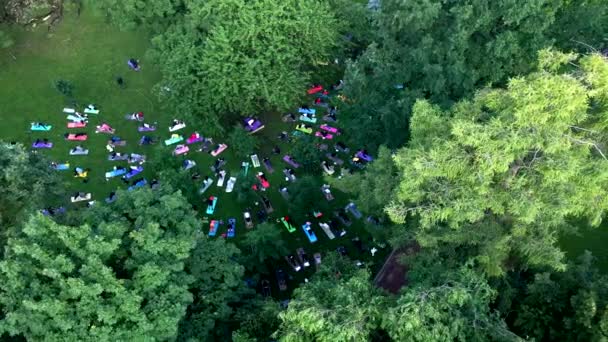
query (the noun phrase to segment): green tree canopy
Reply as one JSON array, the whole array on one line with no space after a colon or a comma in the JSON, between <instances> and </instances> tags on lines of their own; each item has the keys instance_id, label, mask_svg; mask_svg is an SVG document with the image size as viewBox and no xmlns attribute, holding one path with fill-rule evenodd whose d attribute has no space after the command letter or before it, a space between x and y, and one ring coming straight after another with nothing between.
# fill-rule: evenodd
<instances>
[{"instance_id":1,"label":"green tree canopy","mask_svg":"<svg viewBox=\"0 0 608 342\"><path fill-rule=\"evenodd\" d=\"M244 252L242 259L242 263L249 268L263 272L267 272L265 262L269 259L279 260L289 252L286 242L281 236L281 228L274 223L266 222L258 224L253 230L247 232L247 233L239 243Z\"/></svg>"},{"instance_id":2,"label":"green tree canopy","mask_svg":"<svg viewBox=\"0 0 608 342\"><path fill-rule=\"evenodd\" d=\"M497 314L491 311L490 305L496 294L486 281L474 269L465 266L458 270L443 275L442 281L437 283L430 281L413 284L405 288L403 292L393 305L383 315L383 326L394 341L477 341L500 340L518 340L516 336L508 330Z\"/></svg>"},{"instance_id":3,"label":"green tree canopy","mask_svg":"<svg viewBox=\"0 0 608 342\"><path fill-rule=\"evenodd\" d=\"M483 249L504 251L504 258L494 258L480 252L490 273L499 274L507 256L517 257L526 265L549 265L563 269L562 254L554 244L568 217L587 218L594 226L600 223L608 205L605 189L608 185L607 159L600 143L605 137L605 131L596 130L606 119L606 81L601 79L608 69L606 60L596 55L581 58L577 69L565 74L557 71L566 62L572 61L575 56L546 51L542 55L541 64L545 70L510 81L507 88L481 91L473 100L460 102L445 113L422 102L416 106L411 126L413 139L410 147L399 151L395 160L403 175L396 200L386 209L397 223L414 216L421 223L416 237L422 245L431 246L441 241L473 246ZM427 125L445 120L447 127ZM429 137L439 131L444 135Z\"/></svg>"},{"instance_id":4,"label":"green tree canopy","mask_svg":"<svg viewBox=\"0 0 608 342\"><path fill-rule=\"evenodd\" d=\"M234 342L243 342L247 341L256 342L262 342L271 340L271 335L277 330L280 323L278 315L281 310L279 303L271 299L255 299L248 302L240 308L236 314L235 319L238 323L239 329L231 334Z\"/></svg>"},{"instance_id":5,"label":"green tree canopy","mask_svg":"<svg viewBox=\"0 0 608 342\"><path fill-rule=\"evenodd\" d=\"M254 153L258 146L259 142L257 137L248 133L243 127L238 125L233 127L232 131L228 134L228 143L231 148L234 149L236 156L241 158L248 159L250 155Z\"/></svg>"},{"instance_id":6,"label":"green tree canopy","mask_svg":"<svg viewBox=\"0 0 608 342\"><path fill-rule=\"evenodd\" d=\"M192 299L187 286L194 280L184 272L184 263L194 245L194 232L201 227L194 217L189 205L178 193L173 193L167 188L156 194L150 188L132 192L118 192L117 201L108 207L102 206L94 207L85 221L90 223L76 227L62 226L38 214L27 222L20 235L9 240L5 258L0 267L4 280L1 285L0 298L5 316L0 327L11 335L21 334L29 339L98 341L146 339L153 340L175 338L178 325Z\"/></svg>"},{"instance_id":7,"label":"green tree canopy","mask_svg":"<svg viewBox=\"0 0 608 342\"><path fill-rule=\"evenodd\" d=\"M331 270L327 275L314 276L310 282L296 289L287 310L279 314L281 325L275 336L282 341L366 341L379 324L377 317L379 317L381 308L380 304L382 299L377 295L377 291L369 280L370 273L365 270L359 270L337 277Z\"/></svg>"},{"instance_id":8,"label":"green tree canopy","mask_svg":"<svg viewBox=\"0 0 608 342\"><path fill-rule=\"evenodd\" d=\"M295 182L289 186L290 200L288 203L289 214L293 219L293 224L297 226L304 220L311 220L313 210L321 211L326 215L331 215L328 211L330 206L328 202L321 191L321 183L315 178L311 176L305 176L300 178Z\"/></svg>"},{"instance_id":9,"label":"green tree canopy","mask_svg":"<svg viewBox=\"0 0 608 342\"><path fill-rule=\"evenodd\" d=\"M186 265L186 270L195 280L191 287L191 292L194 296L194 301L189 307L186 315L180 324L178 340L191 341L206 341L215 338L219 340L225 340L225 330L218 328L230 322L235 312L234 306L237 306L246 301L242 296L246 291L243 280L244 268L236 262L240 252L233 243L228 243L224 240L210 240L202 233L198 239L198 243Z\"/></svg>"},{"instance_id":10,"label":"green tree canopy","mask_svg":"<svg viewBox=\"0 0 608 342\"><path fill-rule=\"evenodd\" d=\"M309 81L309 71L317 60L326 60L338 40L338 23L326 1L318 0L302 2L294 0L281 1L273 0L262 0L250 1L240 0L226 1L214 0L205 2L188 2L184 18L161 33L153 39L154 48L151 55L161 67L164 77L159 87L172 109L185 113L191 113L200 118L209 130L221 130L219 116L234 113L245 114L261 110L290 108L296 105Z\"/></svg>"},{"instance_id":11,"label":"green tree canopy","mask_svg":"<svg viewBox=\"0 0 608 342\"><path fill-rule=\"evenodd\" d=\"M572 45L573 36L584 42L602 40L606 34L606 23L601 14L607 10L604 2L592 0L581 2L564 0L542 0L533 2L522 0L495 1L479 0L441 2L430 0L384 0L374 18L376 37L364 54L347 68L345 93L351 100L344 110L345 124L351 128L353 142L365 141L369 144L368 149L373 150L380 144L385 144L392 148L401 146L409 138L405 133L411 108L416 98L427 98L433 103L448 105L461 98L471 96L476 89L489 85L503 85L510 77L528 73L534 69L537 51L553 45L556 37L559 45ZM580 48L588 49L583 44L575 44ZM594 15L581 15L594 11ZM397 84L404 88L396 89Z\"/></svg>"},{"instance_id":12,"label":"green tree canopy","mask_svg":"<svg viewBox=\"0 0 608 342\"><path fill-rule=\"evenodd\" d=\"M302 166L299 169L311 174L321 174L322 171L320 163L323 157L322 151L318 147L318 143L313 138L307 135L295 138L291 144L290 151L291 156Z\"/></svg>"},{"instance_id":13,"label":"green tree canopy","mask_svg":"<svg viewBox=\"0 0 608 342\"><path fill-rule=\"evenodd\" d=\"M2 189L0 197L0 227L6 228L16 224L25 219L24 214L31 210L38 210L50 205L58 203L62 197L66 199L63 184L59 175L51 169L49 160L42 154L29 152L23 145L0 142L0 188ZM1 232L6 235L6 230Z\"/></svg>"},{"instance_id":14,"label":"green tree canopy","mask_svg":"<svg viewBox=\"0 0 608 342\"><path fill-rule=\"evenodd\" d=\"M146 2L142 2L137 0L84 0L100 13L108 18L122 29L134 29L140 26L155 28L159 29L166 26L175 21L178 16L183 13L185 6L185 2L190 2L192 1L172 0L158 0Z\"/></svg>"},{"instance_id":15,"label":"green tree canopy","mask_svg":"<svg viewBox=\"0 0 608 342\"><path fill-rule=\"evenodd\" d=\"M544 272L536 273L533 279L518 291L512 292L514 304L511 308L513 325L515 330L523 336L529 336L539 340L598 341L608 339L608 280L605 275L601 274L593 267L591 254L587 251L575 262L569 263L566 272Z\"/></svg>"},{"instance_id":16,"label":"green tree canopy","mask_svg":"<svg viewBox=\"0 0 608 342\"><path fill-rule=\"evenodd\" d=\"M328 182L335 187L343 192L352 194L356 197L358 205L362 211L372 214L378 214L395 198L396 194L395 192L400 180L400 172L395 163L391 152L388 148L381 146L378 152L378 157L362 172L353 173L345 176L339 179L334 177L327 177Z\"/></svg>"}]
</instances>

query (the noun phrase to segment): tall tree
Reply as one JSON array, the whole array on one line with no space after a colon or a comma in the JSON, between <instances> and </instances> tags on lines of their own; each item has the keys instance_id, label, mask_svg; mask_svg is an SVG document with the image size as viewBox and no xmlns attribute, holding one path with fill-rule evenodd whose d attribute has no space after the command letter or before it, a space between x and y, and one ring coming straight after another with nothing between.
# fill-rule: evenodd
<instances>
[{"instance_id":1,"label":"tall tree","mask_svg":"<svg viewBox=\"0 0 608 342\"><path fill-rule=\"evenodd\" d=\"M257 137L248 133L248 132L241 127L237 125L231 131L228 136L228 143L234 150L237 157L243 158L247 159L257 148L259 144Z\"/></svg>"},{"instance_id":2,"label":"tall tree","mask_svg":"<svg viewBox=\"0 0 608 342\"><path fill-rule=\"evenodd\" d=\"M175 21L184 11L186 1L178 0L158 0L151 2L142 2L135 0L85 0L87 4L109 19L123 30L134 29L140 26L151 28L160 29Z\"/></svg>"},{"instance_id":3,"label":"tall tree","mask_svg":"<svg viewBox=\"0 0 608 342\"><path fill-rule=\"evenodd\" d=\"M246 301L241 297L246 291L243 280L244 268L236 262L240 252L234 245L223 240L208 240L206 236L201 233L196 247L186 265L186 270L195 280L191 286L191 292L194 296L194 301L189 307L186 315L180 324L179 335L178 339L186 341L192 340L203 341L216 339L221 340L226 340L225 331L221 327L229 323L235 313L234 307L237 303Z\"/></svg>"},{"instance_id":4,"label":"tall tree","mask_svg":"<svg viewBox=\"0 0 608 342\"><path fill-rule=\"evenodd\" d=\"M331 177L327 179L331 185L346 193L349 193L355 196L362 211L369 213L381 213L387 204L391 202L396 194L395 192L400 180L400 171L397 167L393 159L392 153L387 147L380 147L377 158L362 172L355 173L339 178Z\"/></svg>"},{"instance_id":5,"label":"tall tree","mask_svg":"<svg viewBox=\"0 0 608 342\"><path fill-rule=\"evenodd\" d=\"M84 221L91 223L78 227L61 226L40 215L36 215L26 223L21 234L9 240L6 258L0 265L3 276L0 298L5 314L0 327L11 335L21 334L31 340L48 339L52 340L61 339L89 341L148 339L170 339L176 337L178 323L192 299L187 286L194 280L184 272L184 262L194 246L194 233L200 226L188 204L180 195L165 188L156 193L149 189L143 189L133 192L119 192L113 205L93 207Z\"/></svg>"},{"instance_id":6,"label":"tall tree","mask_svg":"<svg viewBox=\"0 0 608 342\"><path fill-rule=\"evenodd\" d=\"M523 335L532 337L538 340L551 340L560 339L572 341L598 341L608 339L608 279L592 266L593 259L590 253L586 252L575 262L569 263L567 270L563 272L544 272L536 273L532 280L513 294L514 305L510 308L512 325L515 331L519 331Z\"/></svg>"},{"instance_id":7,"label":"tall tree","mask_svg":"<svg viewBox=\"0 0 608 342\"><path fill-rule=\"evenodd\" d=\"M557 19L551 30L551 36L555 38L557 47L563 50L594 51L600 51L608 47L608 43L605 38L608 31L608 23L605 19L608 14L608 6L603 0L565 0L563 5L557 15Z\"/></svg>"},{"instance_id":8,"label":"tall tree","mask_svg":"<svg viewBox=\"0 0 608 342\"><path fill-rule=\"evenodd\" d=\"M370 273L365 270L359 270L348 272L338 277L332 268L328 268L323 274L313 276L312 280L295 290L287 310L279 314L281 322L280 329L274 334L282 341L366 341L379 325L379 318L382 308L382 298L377 295L377 291L369 280Z\"/></svg>"},{"instance_id":9,"label":"tall tree","mask_svg":"<svg viewBox=\"0 0 608 342\"><path fill-rule=\"evenodd\" d=\"M490 305L496 294L483 278L473 269L465 266L459 270L444 274L441 282L437 283L430 281L409 285L396 301L382 316L382 325L394 341L406 341L455 340L459 341L518 340L517 336L510 332L499 318L497 314L491 311Z\"/></svg>"},{"instance_id":10,"label":"tall tree","mask_svg":"<svg viewBox=\"0 0 608 342\"><path fill-rule=\"evenodd\" d=\"M265 262L269 259L280 260L283 256L288 254L288 250L286 242L281 237L281 229L274 223L265 222L257 225L255 229L247 233L240 242L241 247L245 253L243 253L242 262L249 269L257 270L261 272L267 272Z\"/></svg>"},{"instance_id":11,"label":"tall tree","mask_svg":"<svg viewBox=\"0 0 608 342\"><path fill-rule=\"evenodd\" d=\"M317 146L317 142L309 136L301 136L296 138L295 138L291 144L290 151L291 156L303 167L299 169L311 174L320 174L322 171L320 164L323 154Z\"/></svg>"},{"instance_id":12,"label":"tall tree","mask_svg":"<svg viewBox=\"0 0 608 342\"><path fill-rule=\"evenodd\" d=\"M239 329L232 334L233 342L243 342L247 341L256 342L270 341L272 339L271 335L277 330L280 323L278 315L281 310L279 303L271 299L264 300L258 299L250 301L241 307L235 315L235 319L238 323Z\"/></svg>"},{"instance_id":13,"label":"tall tree","mask_svg":"<svg viewBox=\"0 0 608 342\"><path fill-rule=\"evenodd\" d=\"M182 21L153 39L154 47L152 55L162 66L164 77L162 84L168 91L164 92L170 104L195 113L204 113L202 119L211 123L211 127L220 128L218 116L233 113L247 113L267 109L285 109L296 105L308 82L308 70L318 59L326 59L337 40L338 25L328 4L319 0L303 2L295 1L260 0L252 1L237 0L229 2L215 0L205 2L187 3L189 13Z\"/></svg>"},{"instance_id":14,"label":"tall tree","mask_svg":"<svg viewBox=\"0 0 608 342\"><path fill-rule=\"evenodd\" d=\"M361 211L377 220L376 222L366 220L366 228L378 243L389 241L397 245L402 245L404 230L399 225L395 225L388 218L384 211L385 207L394 200L400 179L401 181L400 172L393 159L392 153L388 148L381 146L378 152L378 157L361 172L352 173L339 178L335 177L326 177L326 181L335 188L345 193L353 196Z\"/></svg>"},{"instance_id":15,"label":"tall tree","mask_svg":"<svg viewBox=\"0 0 608 342\"><path fill-rule=\"evenodd\" d=\"M553 45L553 32L557 14L569 1L542 0L533 2L518 0L496 2L484 0L477 0L440 2L429 0L404 1L400 0L382 0L375 22L377 35L375 41L357 61L347 69L345 94L353 101L347 107L343 116L353 133L352 140L369 142L371 151L381 144L386 144L392 148L401 146L409 138L403 134L407 127L410 110L415 98L427 98L434 103L447 104L472 94L476 89L489 84L503 84L509 77L529 72L534 68L537 50ZM577 29L581 29L588 25L586 19L575 20ZM571 10L562 21L573 20ZM573 2L571 7L579 6Z\"/></svg>"},{"instance_id":16,"label":"tall tree","mask_svg":"<svg viewBox=\"0 0 608 342\"><path fill-rule=\"evenodd\" d=\"M400 150L395 160L403 175L396 200L388 208L392 218L398 222L411 218L419 220L421 229L416 232L418 241L425 246L434 246L441 241L479 248L479 256L485 261L486 270L492 274L500 274L515 261L522 266L543 265L563 269L562 253L555 245L558 234L562 231L568 217L586 218L594 225L599 224L608 206L608 198L604 190L608 185L607 158L600 143L606 136L606 131L593 129L606 120L606 82L598 77L608 72L608 62L599 55L580 58L578 69L566 74L559 72L577 57L544 50L541 61L544 71L510 81L508 88L482 91L471 101L464 101L452 107L451 111L429 110L426 104L416 105L412 129L412 147ZM438 130L425 124L449 118L448 129L439 129L450 134L429 139L424 133ZM415 118L419 115L437 116L421 120ZM510 257L511 263L503 262Z\"/></svg>"},{"instance_id":17,"label":"tall tree","mask_svg":"<svg viewBox=\"0 0 608 342\"><path fill-rule=\"evenodd\" d=\"M0 187L2 191L0 198L0 227L7 228L25 219L25 214L30 210L37 210L59 203L61 198L65 199L64 187L60 177L50 166L50 161L42 154L29 152L23 145L0 142ZM7 231L1 231L3 236Z\"/></svg>"},{"instance_id":18,"label":"tall tree","mask_svg":"<svg viewBox=\"0 0 608 342\"><path fill-rule=\"evenodd\" d=\"M295 224L302 221L311 219L313 210L321 211L327 215L327 210L329 210L329 206L328 202L324 197L321 191L321 185L317 178L310 176L304 176L291 185L289 186L290 198L291 198L288 204L289 214L291 216L296 220Z\"/></svg>"}]
</instances>

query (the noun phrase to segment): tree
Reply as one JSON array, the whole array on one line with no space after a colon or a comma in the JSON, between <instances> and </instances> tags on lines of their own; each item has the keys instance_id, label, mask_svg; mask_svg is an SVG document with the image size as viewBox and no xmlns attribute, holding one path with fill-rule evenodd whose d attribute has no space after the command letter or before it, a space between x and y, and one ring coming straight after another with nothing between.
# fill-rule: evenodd
<instances>
[{"instance_id":1,"label":"tree","mask_svg":"<svg viewBox=\"0 0 608 342\"><path fill-rule=\"evenodd\" d=\"M327 215L328 214L329 206L328 202L324 197L321 191L321 185L317 179L311 176L305 176L300 178L294 183L289 186L290 200L288 203L288 212L295 222L305 221L311 219L313 210L320 211Z\"/></svg>"},{"instance_id":2,"label":"tree","mask_svg":"<svg viewBox=\"0 0 608 342\"><path fill-rule=\"evenodd\" d=\"M201 3L188 3L186 16L153 39L154 50L150 54L162 67L164 77L160 87L170 90L163 93L169 105L183 112L205 113L200 119L211 129L221 132L220 115L252 112L271 109L286 109L294 106L302 95L309 80L308 71L315 61L326 58L337 41L337 23L330 8L325 1L309 1L304 3L294 0L283 1L269 0L246 1L242 0L226 1L215 0Z\"/></svg>"},{"instance_id":3,"label":"tree","mask_svg":"<svg viewBox=\"0 0 608 342\"><path fill-rule=\"evenodd\" d=\"M24 220L30 211L37 210L59 203L61 198L66 199L63 183L59 175L50 168L50 162L43 154L31 153L21 144L10 144L0 141L0 187L2 191L0 198L0 227L7 228L15 225ZM2 235L6 235L8 231L2 231Z\"/></svg>"},{"instance_id":4,"label":"tree","mask_svg":"<svg viewBox=\"0 0 608 342\"><path fill-rule=\"evenodd\" d=\"M241 204L252 203L258 199L256 192L251 187L259 181L250 174L246 176L241 172L238 176L237 182L235 187L235 191L237 194L237 202Z\"/></svg>"},{"instance_id":5,"label":"tree","mask_svg":"<svg viewBox=\"0 0 608 342\"><path fill-rule=\"evenodd\" d=\"M285 241L281 237L281 232L279 227L273 223L266 222L257 225L255 229L248 232L240 242L242 248L245 252L242 258L242 264L246 265L248 269L253 269L264 273L268 272L265 266L265 262L269 259L280 260L282 256L287 255L289 251Z\"/></svg>"},{"instance_id":6,"label":"tree","mask_svg":"<svg viewBox=\"0 0 608 342\"><path fill-rule=\"evenodd\" d=\"M42 21L42 19L51 15L57 15L56 12L60 12L62 8L62 1L48 0L5 0L0 5L0 22L4 22L20 24L30 24L37 21Z\"/></svg>"},{"instance_id":7,"label":"tree","mask_svg":"<svg viewBox=\"0 0 608 342\"><path fill-rule=\"evenodd\" d=\"M459 103L446 113L436 109L429 111L427 103L417 105L412 127L412 137L424 137L426 132L438 130L424 125L449 117L448 130L441 128L439 132L449 131L449 135L413 139L411 148L400 149L395 160L403 175L396 199L387 209L393 220L400 223L411 217L420 222L420 229L416 231L417 240L424 246L436 246L439 242L471 246L479 249L479 257L487 272L496 275L517 263L522 267L541 264L563 270L563 254L555 245L559 233L563 232L569 217L587 219L594 225L599 225L608 205L604 190L608 184L608 174L605 169L606 157L599 142L606 138L605 131L593 130L606 120L606 82L599 77L608 71L608 62L596 55L580 58L580 69L563 74L559 72L577 56L544 51L540 63L544 71L510 81L507 88L481 91L473 100ZM419 115L439 116L422 120L415 119ZM505 264L507 257L512 262Z\"/></svg>"},{"instance_id":8,"label":"tree","mask_svg":"<svg viewBox=\"0 0 608 342\"><path fill-rule=\"evenodd\" d=\"M602 0L582 0L580 1L564 1L564 5L556 15L556 21L552 28L551 35L555 40L558 48L566 51L573 50L592 52L599 51L608 46L604 38L608 29L608 23L604 19L608 13L608 7Z\"/></svg>"},{"instance_id":9,"label":"tree","mask_svg":"<svg viewBox=\"0 0 608 342\"><path fill-rule=\"evenodd\" d=\"M311 174L320 174L322 169L320 164L322 159L323 154L317 146L317 144L314 139L308 136L302 136L294 139L292 143L290 152L292 157L303 167L299 169Z\"/></svg>"},{"instance_id":10,"label":"tree","mask_svg":"<svg viewBox=\"0 0 608 342\"><path fill-rule=\"evenodd\" d=\"M345 60L348 58L356 58L362 51L370 43L373 38L373 31L371 25L373 12L369 11L366 5L362 2L346 0L329 0L328 2L339 22L340 33L342 36L339 41L345 48L335 51L335 56L341 60ZM340 52L344 52L344 56L340 56Z\"/></svg>"},{"instance_id":11,"label":"tree","mask_svg":"<svg viewBox=\"0 0 608 342\"><path fill-rule=\"evenodd\" d=\"M157 29L165 27L177 19L184 11L186 7L185 3L193 1L171 0L158 0L148 3L144 3L134 0L85 0L89 5L100 13L108 18L122 29L127 30L131 30L141 26Z\"/></svg>"},{"instance_id":12,"label":"tree","mask_svg":"<svg viewBox=\"0 0 608 342\"><path fill-rule=\"evenodd\" d=\"M326 1L308 1L304 3L296 0L279 1L273 0L259 0L252 2L235 1L235 5L229 4L226 9L240 14L227 21L214 23L206 42L200 65L203 75L201 82L214 96L209 99L211 108L223 112L249 112L262 109L276 109L285 110L295 105L308 80L306 70L317 60L326 58L335 45L337 37L337 23Z\"/></svg>"},{"instance_id":13,"label":"tree","mask_svg":"<svg viewBox=\"0 0 608 342\"><path fill-rule=\"evenodd\" d=\"M166 189L157 194L148 188L132 192L118 192L116 202L109 206L93 207L84 221L91 223L76 227L62 226L38 214L33 217L25 224L21 234L9 240L5 259L0 265L0 270L4 280L1 285L0 298L5 315L0 327L11 335L21 334L29 340L49 339L54 340L63 339L87 341L128 340L143 338L152 340L174 338L177 333L177 325L192 298L187 285L193 281L184 271L184 262L193 247L194 231L200 227L189 206L181 196Z\"/></svg>"},{"instance_id":14,"label":"tree","mask_svg":"<svg viewBox=\"0 0 608 342\"><path fill-rule=\"evenodd\" d=\"M214 336L220 340L225 340L224 331L218 327L229 323L235 312L233 306L245 301L242 296L246 291L243 280L244 268L235 261L241 252L233 245L222 240L209 240L205 235L201 234L198 239L198 243L186 265L186 271L196 280L191 286L191 292L194 297L194 301L188 308L188 312L180 324L179 340L211 340Z\"/></svg>"},{"instance_id":15,"label":"tree","mask_svg":"<svg viewBox=\"0 0 608 342\"><path fill-rule=\"evenodd\" d=\"M459 270L445 274L441 283L426 282L413 284L407 287L401 295L391 307L386 310L382 316L382 326L394 341L405 341L456 340L460 341L519 340L519 338L508 330L497 314L491 311L490 305L496 294L483 278L473 269L465 266Z\"/></svg>"},{"instance_id":16,"label":"tree","mask_svg":"<svg viewBox=\"0 0 608 342\"><path fill-rule=\"evenodd\" d=\"M533 3L519 0L496 2L477 0L462 2L439 2L427 0L404 1L398 0L387 0L382 2L374 21L376 36L374 41L357 61L347 67L345 94L351 101L345 107L343 116L346 125L353 134L351 138L353 142L367 142L369 151L374 151L379 144L385 144L390 148L401 147L407 140L408 136L402 133L407 129L409 115L416 98L427 98L433 103L448 105L453 101L472 95L475 90L481 87L494 84L501 85L513 76L524 74L534 69L537 51L553 44L552 34L558 13L567 1L542 0ZM580 29L590 24L582 19L576 21L576 27ZM565 15L563 21L571 20L570 15ZM572 2L572 8L579 4Z\"/></svg>"},{"instance_id":17,"label":"tree","mask_svg":"<svg viewBox=\"0 0 608 342\"><path fill-rule=\"evenodd\" d=\"M183 165L183 160L173 157L170 150L161 145L156 145L148 156L148 160L146 163L146 170L152 170L160 183L169 185L174 189L180 191L182 195L188 199L189 203L193 203L196 210L197 208L196 203L200 203L200 196L199 191L203 184L203 180L204 176L212 176L209 169L201 171L198 166L192 169L184 170ZM192 177L199 172L200 178Z\"/></svg>"},{"instance_id":18,"label":"tree","mask_svg":"<svg viewBox=\"0 0 608 342\"><path fill-rule=\"evenodd\" d=\"M387 148L382 146L379 150L378 155L374 162L369 164L363 172L359 172L344 176L341 179L329 177L328 180L331 185L344 192L351 194L355 197L360 208L364 212L372 214L381 213L388 203L392 201L396 195L395 191L399 183L400 178L399 170L395 164L393 159L392 152Z\"/></svg>"},{"instance_id":19,"label":"tree","mask_svg":"<svg viewBox=\"0 0 608 342\"><path fill-rule=\"evenodd\" d=\"M280 322L278 316L281 309L279 303L271 299L266 299L262 300L258 298L254 300L250 300L238 310L235 316L235 320L238 324L239 329L232 334L233 342L247 342L245 341L257 342L270 341L272 333L277 330Z\"/></svg>"},{"instance_id":20,"label":"tree","mask_svg":"<svg viewBox=\"0 0 608 342\"><path fill-rule=\"evenodd\" d=\"M370 273L365 270L358 270L351 275L336 278L335 273L328 276L313 276L312 280L295 290L287 310L278 314L281 321L280 329L275 333L275 337L283 341L366 341L373 332L379 325L379 318L383 309L382 298L377 295L377 291L369 280Z\"/></svg>"},{"instance_id":21,"label":"tree","mask_svg":"<svg viewBox=\"0 0 608 342\"><path fill-rule=\"evenodd\" d=\"M372 216L379 221L376 223L366 221L366 229L374 238L378 242L384 242L393 239L399 244L403 239L404 228L393 224L385 213L384 208L395 199L398 186L400 179L400 172L393 159L392 152L387 148L382 145L378 151L378 157L365 168L363 172L358 172L347 175L340 178L332 177L326 177L326 181L334 188L353 196L356 203L362 212L367 215Z\"/></svg>"},{"instance_id":22,"label":"tree","mask_svg":"<svg viewBox=\"0 0 608 342\"><path fill-rule=\"evenodd\" d=\"M518 332L523 336L529 336L537 340L551 340L558 339L574 341L598 341L608 338L606 327L608 323L608 289L606 276L601 274L592 265L593 257L587 252L575 262L569 263L567 270L563 272L537 272L524 287L516 289L512 296L515 301L510 310L513 314L511 319L514 331Z\"/></svg>"},{"instance_id":23,"label":"tree","mask_svg":"<svg viewBox=\"0 0 608 342\"><path fill-rule=\"evenodd\" d=\"M239 126L235 126L228 136L228 143L230 147L234 149L236 156L242 158L248 158L258 147L259 143L257 138L249 133Z\"/></svg>"}]
</instances>

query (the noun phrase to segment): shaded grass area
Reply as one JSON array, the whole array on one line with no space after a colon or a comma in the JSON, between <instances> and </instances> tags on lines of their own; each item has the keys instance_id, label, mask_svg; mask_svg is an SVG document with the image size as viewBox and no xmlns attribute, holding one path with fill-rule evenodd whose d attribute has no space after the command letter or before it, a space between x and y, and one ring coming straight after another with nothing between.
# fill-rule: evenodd
<instances>
[{"instance_id":1,"label":"shaded grass area","mask_svg":"<svg viewBox=\"0 0 608 342\"><path fill-rule=\"evenodd\" d=\"M167 127L173 118L180 118L179 114L161 106L151 89L160 79L160 74L144 54L149 45L149 35L145 32L121 32L84 10L80 16L67 11L63 21L50 33L44 28L28 31L11 29L10 33L15 39L15 45L7 50L0 50L0 100L0 117L3 123L0 127L0 136L3 140L21 142L29 146L36 138L48 138L56 145L50 150L39 150L57 162L70 162L72 168L78 166L91 169L90 180L86 183L74 178L71 171L62 171L71 191L91 192L99 206L110 192L125 185L119 179L105 180L104 173L116 165L126 166L125 162L108 162L105 146L109 136L94 133L95 125L106 122L116 129L115 134L128 141L126 146L117 148L117 152L159 155L163 158L175 158L156 153L153 149L173 150L173 146L140 147L137 143L141 135L136 128L138 123L124 120L125 114L138 111L145 112L146 122L158 124L159 129L153 133L161 142L170 136ZM354 224L349 228L347 236L330 241L313 220L315 233L320 241L311 245L301 229L302 222L294 222L297 228L296 232L290 234L280 225L276 225L294 255L297 247L304 247L311 258L316 251L325 254L344 244L353 259L361 259L374 269L379 269L388 250L381 250L372 261L369 253L361 255L351 243L351 239L357 236L369 247L373 246L361 220L353 220ZM281 130L292 131L296 123L282 123L278 113L267 113L260 116L266 125L266 129L256 134L262 144L258 153L260 161L266 156L270 157L275 169L274 175L266 173L272 186L264 194L269 198L275 210L270 217L271 221L288 213L287 204L277 190L284 182L281 170L285 167L279 156L271 155L272 146L279 143L275 137ZM199 211L202 220L206 208L205 199L211 194L219 197L216 212L207 219L226 219L233 217L237 219L236 244L246 231L241 217L245 208L251 207L253 216L258 209L253 203L240 203L236 201L238 182L234 192L229 194L215 185L192 203ZM101 109L100 115L93 115L86 129L66 129L66 114L61 109L72 104L53 87L53 82L60 79L70 81L74 86L74 97L81 107L89 103L96 103ZM277 263L268 265L272 273L261 277L271 280L274 296L286 298L290 291L279 294L272 270L282 268L290 275L289 286L291 291L296 284L312 274L314 266L295 274L283 260ZM90 150L89 156L69 156L67 151L78 143L65 141L62 134L69 132L88 132L89 140L80 144ZM197 161L197 169L203 176L211 173L210 166L215 159L206 153L191 152L185 157L178 157L179 162L186 158ZM241 159L234 156L230 148L220 156L227 160L227 178L240 173ZM53 125L51 132L29 132L30 122L39 121ZM349 195L334 191L333 207L344 207L349 201ZM132 72L125 63L131 57L141 59L142 72ZM189 126L179 132L187 137L197 128ZM127 84L123 90L116 83L117 76L122 76ZM249 178L253 177L256 171L266 171L262 168L249 170ZM148 180L156 176L148 169L144 173ZM226 142L225 137L212 137L216 143ZM198 189L202 179L188 185ZM290 146L281 142L281 148L285 153ZM224 224L216 238L227 230ZM332 75L337 74L335 66L330 66ZM330 77L319 77L325 82Z\"/></svg>"},{"instance_id":2,"label":"shaded grass area","mask_svg":"<svg viewBox=\"0 0 608 342\"><path fill-rule=\"evenodd\" d=\"M577 222L576 224L579 230L578 235L569 235L561 237L560 244L566 253L567 258L570 260L574 260L583 254L585 250L590 251L595 258L595 266L604 273L608 272L608 250L604 242L608 241L608 224L605 220L599 227L590 227L586 222Z\"/></svg>"}]
</instances>

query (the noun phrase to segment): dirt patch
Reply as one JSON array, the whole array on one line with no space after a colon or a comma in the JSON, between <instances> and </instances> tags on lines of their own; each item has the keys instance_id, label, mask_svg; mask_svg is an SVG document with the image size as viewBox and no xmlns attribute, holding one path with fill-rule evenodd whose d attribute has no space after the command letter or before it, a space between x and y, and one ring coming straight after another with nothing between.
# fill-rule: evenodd
<instances>
[{"instance_id":1,"label":"dirt patch","mask_svg":"<svg viewBox=\"0 0 608 342\"><path fill-rule=\"evenodd\" d=\"M375 286L382 288L391 293L396 294L400 291L401 288L408 285L408 281L407 277L408 267L400 263L403 256L407 255L411 255L419 251L419 246L407 246L395 250L390 254L385 263L374 279Z\"/></svg>"}]
</instances>

